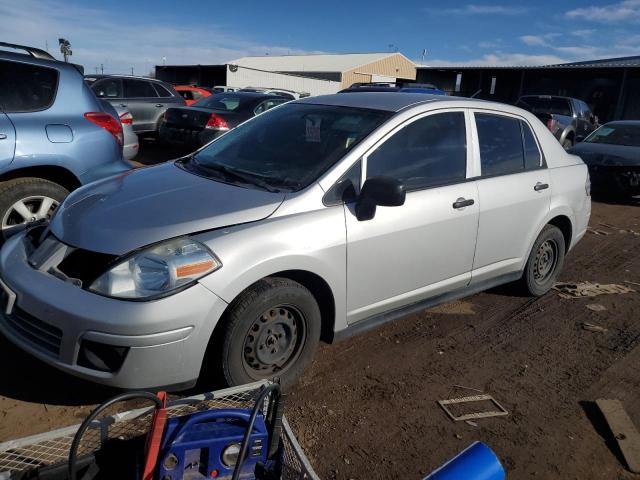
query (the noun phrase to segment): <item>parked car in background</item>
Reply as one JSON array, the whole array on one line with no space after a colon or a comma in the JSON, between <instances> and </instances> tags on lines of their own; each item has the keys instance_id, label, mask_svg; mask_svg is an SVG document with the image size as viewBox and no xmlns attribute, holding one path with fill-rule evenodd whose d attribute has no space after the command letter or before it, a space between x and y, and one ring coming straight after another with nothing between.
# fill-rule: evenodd
<instances>
[{"instance_id":1,"label":"parked car in background","mask_svg":"<svg viewBox=\"0 0 640 480\"><path fill-rule=\"evenodd\" d=\"M580 156L588 166L594 191L606 193L621 197L627 197L640 195L640 120L610 122L598 128L581 143L571 149L571 153Z\"/></svg>"},{"instance_id":2,"label":"parked car in background","mask_svg":"<svg viewBox=\"0 0 640 480\"><path fill-rule=\"evenodd\" d=\"M444 91L431 84L405 83L407 84L390 82L377 82L375 83L354 83L349 88L341 90L339 93L368 92L393 92L416 93L420 93L436 95L446 95L448 94Z\"/></svg>"},{"instance_id":3,"label":"parked car in background","mask_svg":"<svg viewBox=\"0 0 640 480\"><path fill-rule=\"evenodd\" d=\"M111 105L96 98L84 81L81 71L74 65L58 61L46 52L31 47L0 43L0 217L2 234L5 238L30 223L50 217L69 192L89 182L129 170L131 166L122 159L123 131L117 114Z\"/></svg>"},{"instance_id":4,"label":"parked car in background","mask_svg":"<svg viewBox=\"0 0 640 480\"><path fill-rule=\"evenodd\" d=\"M68 197L46 232L36 229L9 240L0 253L0 276L5 293L0 315L0 331L11 341L50 365L89 380L123 388L192 385L200 375L220 376L230 385L275 377L290 386L310 362L321 339L328 342L359 333L412 312L515 280L529 295L541 296L554 286L568 253L586 232L591 209L587 168L579 157L567 153L534 115L512 106L460 98L390 93L355 93L321 96L293 101L251 119L190 156L92 185Z\"/></svg>"},{"instance_id":5,"label":"parked car in background","mask_svg":"<svg viewBox=\"0 0 640 480\"><path fill-rule=\"evenodd\" d=\"M118 106L113 108L115 108L122 125L123 135L123 156L125 160L132 160L138 154L139 148L139 141L138 137L133 130L132 123L133 125L133 116L126 108Z\"/></svg>"},{"instance_id":6,"label":"parked car in background","mask_svg":"<svg viewBox=\"0 0 640 480\"><path fill-rule=\"evenodd\" d=\"M174 86L175 90L184 98L187 106L189 106L201 99L210 96L214 93L211 89L205 87L193 86Z\"/></svg>"},{"instance_id":7,"label":"parked car in background","mask_svg":"<svg viewBox=\"0 0 640 480\"><path fill-rule=\"evenodd\" d=\"M290 100L301 98L308 97L310 94L302 92L297 92L290 90L274 88L250 87L245 87L236 91L241 92L247 92L260 93L272 95L277 95Z\"/></svg>"},{"instance_id":8,"label":"parked car in background","mask_svg":"<svg viewBox=\"0 0 640 480\"><path fill-rule=\"evenodd\" d=\"M240 88L239 87L219 86L215 86L210 89L215 93L234 92L240 90Z\"/></svg>"},{"instance_id":9,"label":"parked car in background","mask_svg":"<svg viewBox=\"0 0 640 480\"><path fill-rule=\"evenodd\" d=\"M93 75L85 77L97 97L108 101L113 105L128 109L133 117L133 131L139 135L156 133L163 115L167 108L185 105L185 99L169 84L162 81L148 78L122 75Z\"/></svg>"},{"instance_id":10,"label":"parked car in background","mask_svg":"<svg viewBox=\"0 0 640 480\"><path fill-rule=\"evenodd\" d=\"M597 122L588 105L581 100L569 97L542 95L527 95L520 97L516 105L531 112L541 120L554 135L565 149L569 149L578 142L584 140L597 126Z\"/></svg>"},{"instance_id":11,"label":"parked car in background","mask_svg":"<svg viewBox=\"0 0 640 480\"><path fill-rule=\"evenodd\" d=\"M169 144L195 149L207 143L250 118L290 100L279 95L245 92L237 92L216 94L203 99L189 107L171 108L166 111L160 129L160 139Z\"/></svg>"}]
</instances>

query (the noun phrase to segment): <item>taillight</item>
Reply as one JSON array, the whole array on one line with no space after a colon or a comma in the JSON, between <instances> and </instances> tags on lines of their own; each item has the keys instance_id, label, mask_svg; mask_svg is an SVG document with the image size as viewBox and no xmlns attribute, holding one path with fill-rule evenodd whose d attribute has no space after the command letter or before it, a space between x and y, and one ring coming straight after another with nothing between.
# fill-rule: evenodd
<instances>
[{"instance_id":1,"label":"taillight","mask_svg":"<svg viewBox=\"0 0 640 480\"><path fill-rule=\"evenodd\" d=\"M225 119L218 115L214 113L212 113L205 127L206 129L210 129L222 131L229 130L229 126Z\"/></svg>"},{"instance_id":2,"label":"taillight","mask_svg":"<svg viewBox=\"0 0 640 480\"><path fill-rule=\"evenodd\" d=\"M552 118L550 118L546 123L547 126L550 131L555 134L559 128L559 124L558 121Z\"/></svg>"},{"instance_id":3,"label":"taillight","mask_svg":"<svg viewBox=\"0 0 640 480\"><path fill-rule=\"evenodd\" d=\"M124 142L123 137L122 125L119 121L110 115L103 112L88 112L83 115L87 120L111 133L118 144L122 146Z\"/></svg>"},{"instance_id":4,"label":"taillight","mask_svg":"<svg viewBox=\"0 0 640 480\"><path fill-rule=\"evenodd\" d=\"M131 113L127 111L120 115L120 120L122 124L127 124L131 125L133 122L133 117Z\"/></svg>"}]
</instances>

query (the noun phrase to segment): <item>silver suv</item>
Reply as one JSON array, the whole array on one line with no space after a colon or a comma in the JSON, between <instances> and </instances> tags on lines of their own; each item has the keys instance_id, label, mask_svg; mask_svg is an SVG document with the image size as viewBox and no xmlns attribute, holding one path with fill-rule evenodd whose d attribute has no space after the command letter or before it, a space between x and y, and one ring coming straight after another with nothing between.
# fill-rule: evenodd
<instances>
[{"instance_id":1,"label":"silver suv","mask_svg":"<svg viewBox=\"0 0 640 480\"><path fill-rule=\"evenodd\" d=\"M542 295L552 287L567 254L585 232L591 209L587 168L578 157L566 153L537 117L516 107L466 99L394 92L390 93L350 93L309 98L287 103L248 121L188 157L93 184L70 195L57 212L48 228L35 228L7 242L0 255L3 301L0 330L14 343L51 365L89 380L123 388L190 385L203 373L220 374L229 385L278 375L288 385L307 367L319 342L340 340L411 312L508 282L519 281L529 295Z\"/></svg>"}]
</instances>

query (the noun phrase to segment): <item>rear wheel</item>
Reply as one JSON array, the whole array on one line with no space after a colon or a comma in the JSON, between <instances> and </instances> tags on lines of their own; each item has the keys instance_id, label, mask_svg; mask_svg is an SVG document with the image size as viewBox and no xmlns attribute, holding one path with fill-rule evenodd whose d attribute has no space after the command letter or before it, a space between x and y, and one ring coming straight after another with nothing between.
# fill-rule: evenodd
<instances>
[{"instance_id":1,"label":"rear wheel","mask_svg":"<svg viewBox=\"0 0 640 480\"><path fill-rule=\"evenodd\" d=\"M224 381L228 385L236 385L263 379L278 377L285 388L295 382L311 361L319 342L321 322L320 310L315 299L308 289L296 282L285 278L265 278L256 283L240 295L230 306L219 339L218 357L215 361L219 362Z\"/></svg>"},{"instance_id":2,"label":"rear wheel","mask_svg":"<svg viewBox=\"0 0 640 480\"><path fill-rule=\"evenodd\" d=\"M541 296L548 292L554 285L561 270L563 265L565 254L565 242L564 237L560 229L552 225L546 225L536 240L529 256L521 281L526 291L533 296Z\"/></svg>"},{"instance_id":3,"label":"rear wheel","mask_svg":"<svg viewBox=\"0 0 640 480\"><path fill-rule=\"evenodd\" d=\"M55 183L39 178L18 178L0 184L0 211L2 238L5 239L22 230L30 223L45 219L49 219L60 204L69 193L66 189Z\"/></svg>"}]
</instances>

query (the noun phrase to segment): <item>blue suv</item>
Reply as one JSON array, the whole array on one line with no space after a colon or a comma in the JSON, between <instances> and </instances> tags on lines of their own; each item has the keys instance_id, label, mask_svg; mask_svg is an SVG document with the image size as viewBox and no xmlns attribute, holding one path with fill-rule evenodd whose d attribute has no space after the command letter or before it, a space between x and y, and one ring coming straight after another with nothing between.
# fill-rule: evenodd
<instances>
[{"instance_id":1,"label":"blue suv","mask_svg":"<svg viewBox=\"0 0 640 480\"><path fill-rule=\"evenodd\" d=\"M98 99L84 81L80 67L59 61L43 50L0 42L0 223L4 239L29 223L50 217L69 192L89 182L129 170L132 166L124 160L122 154L123 135L120 120L114 108L108 103Z\"/></svg>"}]
</instances>

